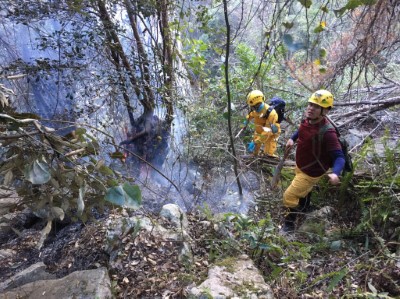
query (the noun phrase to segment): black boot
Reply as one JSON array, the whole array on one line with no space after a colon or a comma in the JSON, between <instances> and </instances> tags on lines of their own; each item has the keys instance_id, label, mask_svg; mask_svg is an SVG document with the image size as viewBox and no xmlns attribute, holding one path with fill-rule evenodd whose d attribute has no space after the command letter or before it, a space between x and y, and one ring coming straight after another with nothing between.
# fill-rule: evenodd
<instances>
[{"instance_id":1,"label":"black boot","mask_svg":"<svg viewBox=\"0 0 400 299\"><path fill-rule=\"evenodd\" d=\"M298 213L296 209L289 209L289 211L285 218L284 224L282 229L284 233L285 232L293 232L295 228L295 224Z\"/></svg>"},{"instance_id":2,"label":"black boot","mask_svg":"<svg viewBox=\"0 0 400 299\"><path fill-rule=\"evenodd\" d=\"M302 212L306 212L310 211L311 191L310 193L305 196L307 197L301 198L299 200L298 211Z\"/></svg>"}]
</instances>

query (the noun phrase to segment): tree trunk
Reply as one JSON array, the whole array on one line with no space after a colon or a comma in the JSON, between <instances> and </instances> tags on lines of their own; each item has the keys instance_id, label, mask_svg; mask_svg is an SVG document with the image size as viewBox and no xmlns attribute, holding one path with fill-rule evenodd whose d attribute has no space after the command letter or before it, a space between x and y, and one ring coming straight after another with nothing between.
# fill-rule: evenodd
<instances>
[{"instance_id":1,"label":"tree trunk","mask_svg":"<svg viewBox=\"0 0 400 299\"><path fill-rule=\"evenodd\" d=\"M138 52L140 67L144 81L144 93L143 93L145 100L149 105L144 107L145 109L144 113L154 110L155 102L155 96L151 88L152 84L151 85L151 80L148 57L143 45L142 40L138 31L138 27L135 16L135 12L129 0L125 0L124 2L127 10L128 16L133 34L135 39Z\"/></svg>"},{"instance_id":2,"label":"tree trunk","mask_svg":"<svg viewBox=\"0 0 400 299\"><path fill-rule=\"evenodd\" d=\"M174 112L173 109L173 87L175 79L174 80L173 63L173 59L172 44L171 33L169 25L168 10L168 0L160 0L157 5L160 30L163 40L163 57L161 58L163 67L164 69L163 73L163 77L165 89L165 94L163 98L163 101L166 107L167 112L166 119L168 123L172 122Z\"/></svg>"},{"instance_id":3,"label":"tree trunk","mask_svg":"<svg viewBox=\"0 0 400 299\"><path fill-rule=\"evenodd\" d=\"M116 65L117 68L122 67L127 71L129 78L131 84L134 90L136 95L143 107L146 112L154 110L154 97L147 97L147 94L142 92L139 85L134 73L134 67L130 63L123 49L122 45L116 32L114 28L113 23L107 11L105 4L102 0L98 0L97 3L100 15L100 18L103 24L106 34L107 39L109 43L108 46L111 53L112 62ZM128 113L132 113L129 103L126 103ZM149 86L145 86L145 88L149 89ZM121 79L124 80L122 75ZM141 96L143 93L143 99Z\"/></svg>"}]
</instances>

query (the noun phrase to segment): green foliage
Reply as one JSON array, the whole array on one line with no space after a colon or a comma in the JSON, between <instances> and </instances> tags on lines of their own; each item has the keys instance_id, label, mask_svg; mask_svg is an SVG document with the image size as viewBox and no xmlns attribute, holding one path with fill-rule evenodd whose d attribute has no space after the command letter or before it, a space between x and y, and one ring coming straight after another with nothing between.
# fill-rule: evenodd
<instances>
[{"instance_id":1,"label":"green foliage","mask_svg":"<svg viewBox=\"0 0 400 299\"><path fill-rule=\"evenodd\" d=\"M335 12L335 13L338 17L342 15L347 11L349 10L353 10L360 6L365 5L372 5L376 4L377 0L348 0L347 4L341 8L333 11Z\"/></svg>"},{"instance_id":2,"label":"green foliage","mask_svg":"<svg viewBox=\"0 0 400 299\"><path fill-rule=\"evenodd\" d=\"M270 82L269 73L272 67L272 61L264 61L260 63L259 59L255 51L248 44L244 43L239 43L236 47L234 53L238 63L232 67L231 80L231 87L235 94L239 95L243 94L243 96L238 99L243 102L247 94L249 85L252 81L255 74L259 71L259 76L263 84Z\"/></svg>"},{"instance_id":3,"label":"green foliage","mask_svg":"<svg viewBox=\"0 0 400 299\"><path fill-rule=\"evenodd\" d=\"M212 15L211 15L208 7L204 5L200 5L196 10L196 14L197 22L201 24L201 25L200 29L204 32L205 32L209 31L210 27L209 25L212 20Z\"/></svg>"},{"instance_id":4,"label":"green foliage","mask_svg":"<svg viewBox=\"0 0 400 299\"><path fill-rule=\"evenodd\" d=\"M330 282L326 290L329 293L333 292L332 291L343 278L348 274L349 270L350 269L344 268L342 269L334 272L326 273L314 279L311 283L313 285L315 285L324 280L330 279Z\"/></svg>"},{"instance_id":5,"label":"green foliage","mask_svg":"<svg viewBox=\"0 0 400 299\"><path fill-rule=\"evenodd\" d=\"M199 206L200 213L201 211L202 215L204 215L207 220L210 221L213 219L213 215L212 211L210 207L207 203L205 203L200 207Z\"/></svg>"},{"instance_id":6,"label":"green foliage","mask_svg":"<svg viewBox=\"0 0 400 299\"><path fill-rule=\"evenodd\" d=\"M314 33L319 33L325 30L325 26L324 26L320 24L314 29Z\"/></svg>"},{"instance_id":7,"label":"green foliage","mask_svg":"<svg viewBox=\"0 0 400 299\"><path fill-rule=\"evenodd\" d=\"M204 76L205 68L207 60L205 55L207 50L209 49L209 45L205 41L197 39L186 39L184 44L185 48L185 54L186 60L187 65L196 76Z\"/></svg>"},{"instance_id":8,"label":"green foliage","mask_svg":"<svg viewBox=\"0 0 400 299\"><path fill-rule=\"evenodd\" d=\"M25 173L25 179L29 181L33 184L35 185L39 185L47 183L50 179L51 175L49 171L50 169L46 161L40 161L36 160L31 163L28 164L25 168L24 175Z\"/></svg>"},{"instance_id":9,"label":"green foliage","mask_svg":"<svg viewBox=\"0 0 400 299\"><path fill-rule=\"evenodd\" d=\"M361 217L354 233L361 234L372 234L375 240L381 246L388 241L393 241L400 237L400 232L397 228L400 222L400 204L395 194L400 188L400 174L398 170L400 146L398 140L393 147L393 142L389 144L388 130L382 140L383 149L379 152L375 149L380 147L373 143L371 139L367 140L359 153L359 157L356 161L357 168L365 168L369 167L368 161L373 161L373 167L370 171L372 175L372 179L368 177L360 180L353 187L355 196L357 196L361 209Z\"/></svg>"},{"instance_id":10,"label":"green foliage","mask_svg":"<svg viewBox=\"0 0 400 299\"><path fill-rule=\"evenodd\" d=\"M307 8L310 8L312 4L312 1L310 0L298 0L299 3L302 3L300 4Z\"/></svg>"},{"instance_id":11,"label":"green foliage","mask_svg":"<svg viewBox=\"0 0 400 299\"><path fill-rule=\"evenodd\" d=\"M74 218L78 217L84 221L91 217L91 207L101 207L106 203L105 199L114 204L131 208L138 208L141 203L141 195L140 190L137 186L121 182L123 178L116 174L112 169L105 165L104 160L96 159L100 149L97 140L83 129L79 127L76 131L76 138L71 141L49 132L30 135L26 134L19 138L11 139L3 143L1 155L0 173L3 177L3 185L14 187L24 203L30 207L38 216L48 220L64 218L64 214ZM27 133L35 131L33 125L24 125L24 129L18 131ZM14 126L18 126L22 121L13 120ZM15 135L16 131L9 131L9 136ZM2 123L8 127L7 123Z\"/></svg>"},{"instance_id":12,"label":"green foliage","mask_svg":"<svg viewBox=\"0 0 400 299\"><path fill-rule=\"evenodd\" d=\"M324 48L320 48L319 51L319 56L321 59L325 58L327 54L327 50Z\"/></svg>"},{"instance_id":13,"label":"green foliage","mask_svg":"<svg viewBox=\"0 0 400 299\"><path fill-rule=\"evenodd\" d=\"M133 209L138 209L141 204L141 191L137 185L132 185L125 183L122 185L109 188L105 196L105 199L110 202L119 206L124 206Z\"/></svg>"}]
</instances>

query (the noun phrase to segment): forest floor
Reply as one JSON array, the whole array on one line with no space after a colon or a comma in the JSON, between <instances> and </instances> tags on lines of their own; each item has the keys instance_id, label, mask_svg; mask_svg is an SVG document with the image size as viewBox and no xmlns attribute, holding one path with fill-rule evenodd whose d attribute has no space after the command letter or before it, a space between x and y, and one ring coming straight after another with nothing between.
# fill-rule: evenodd
<instances>
[{"instance_id":1,"label":"forest floor","mask_svg":"<svg viewBox=\"0 0 400 299\"><path fill-rule=\"evenodd\" d=\"M188 214L189 233L193 241L192 245L193 260L185 262L178 259L177 244L173 242L162 242L150 234L127 235L122 241L121 253L118 267L109 265L109 256L105 250L106 231L105 222L118 211L112 211L87 224L77 223L56 226L40 251L35 246L45 223L33 218L25 217L22 226L2 240L0 249L13 251L16 253L3 261L0 270L0 282L32 264L41 261L45 263L49 272L61 277L78 270L91 269L103 266L107 267L112 281L115 298L187 298L187 286L201 283L206 277L210 265L217 264L226 257L245 253L251 256L272 289L276 298L400 298L400 263L395 257L394 248L383 248L372 236L343 234L351 225L350 218L334 217L330 226L334 230L343 232L336 243L325 237L320 238L297 232L287 236L279 236L277 223L281 221L282 214L278 213L271 219L274 227L264 235L263 246L256 247L249 242L252 231L249 227L261 220L272 207L270 206L266 212L263 208L252 211L251 221L239 228L235 225L231 227L231 234L236 242L220 235L209 224L209 218L197 213Z\"/></svg>"}]
</instances>

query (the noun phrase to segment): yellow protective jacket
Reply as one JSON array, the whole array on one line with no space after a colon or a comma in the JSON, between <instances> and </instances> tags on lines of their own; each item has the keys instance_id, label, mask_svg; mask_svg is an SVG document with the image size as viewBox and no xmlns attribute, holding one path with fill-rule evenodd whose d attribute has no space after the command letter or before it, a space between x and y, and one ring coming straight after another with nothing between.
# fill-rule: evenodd
<instances>
[{"instance_id":1,"label":"yellow protective jacket","mask_svg":"<svg viewBox=\"0 0 400 299\"><path fill-rule=\"evenodd\" d=\"M261 112L251 111L246 117L247 120L250 121L254 119L255 128L255 132L259 134L263 133L263 127L267 127L267 128L271 129L271 124L277 124L278 119L278 115L276 111L272 110L267 118L263 117L267 114L267 110L268 110L270 106L268 104L264 104L264 106Z\"/></svg>"}]
</instances>

